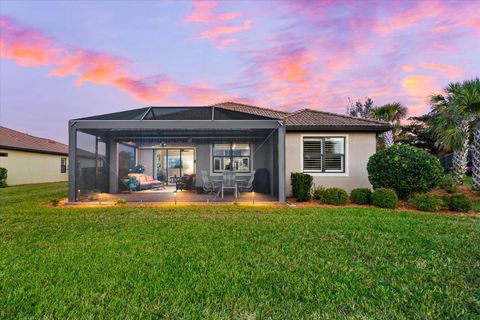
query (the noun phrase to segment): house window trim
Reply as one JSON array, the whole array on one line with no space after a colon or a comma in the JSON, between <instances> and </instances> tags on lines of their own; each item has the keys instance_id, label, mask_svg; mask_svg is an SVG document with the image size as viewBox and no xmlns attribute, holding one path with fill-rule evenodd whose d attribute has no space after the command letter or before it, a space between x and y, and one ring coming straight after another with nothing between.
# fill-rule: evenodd
<instances>
[{"instance_id":1,"label":"house window trim","mask_svg":"<svg viewBox=\"0 0 480 320\"><path fill-rule=\"evenodd\" d=\"M300 153L299 151L301 173L303 172L312 176L335 177L345 177L349 176L349 162L350 158L349 149L349 134L339 134L317 133L313 133L311 134L301 134L300 137ZM344 138L344 172L304 172L304 137L308 137L331 138ZM322 166L324 161L322 160Z\"/></svg>"},{"instance_id":2,"label":"house window trim","mask_svg":"<svg viewBox=\"0 0 480 320\"><path fill-rule=\"evenodd\" d=\"M248 144L250 149L249 162L249 171L247 172L243 171L243 172L236 171L237 176L249 176L251 173L253 169L253 144L249 142L231 142L230 145L237 143L238 144ZM214 171L214 156L213 154L214 144L222 144L220 143L211 143L210 146L210 166L209 171L211 176L222 176L224 171L218 172ZM232 159L236 157L231 156Z\"/></svg>"},{"instance_id":3,"label":"house window trim","mask_svg":"<svg viewBox=\"0 0 480 320\"><path fill-rule=\"evenodd\" d=\"M60 158L61 160L60 173L63 174L68 172L68 168L67 166L68 162L67 157L62 157ZM65 162L65 164L62 163Z\"/></svg>"}]
</instances>

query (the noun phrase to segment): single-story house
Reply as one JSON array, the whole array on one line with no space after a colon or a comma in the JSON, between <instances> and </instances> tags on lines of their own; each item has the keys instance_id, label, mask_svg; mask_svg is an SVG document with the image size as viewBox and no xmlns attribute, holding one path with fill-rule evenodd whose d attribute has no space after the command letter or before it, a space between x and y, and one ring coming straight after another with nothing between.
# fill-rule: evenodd
<instances>
[{"instance_id":1,"label":"single-story house","mask_svg":"<svg viewBox=\"0 0 480 320\"><path fill-rule=\"evenodd\" d=\"M181 198L190 201L213 201L220 198L220 188L231 185L234 178L240 191L253 192L252 196L271 201L284 201L291 191L290 176L291 172L304 172L313 176L315 185L335 186L350 190L354 187L370 187L366 166L369 157L376 152L376 135L391 129L388 123L309 109L288 112L231 102L195 107L149 107L77 119L69 121L69 202L91 199L92 193L119 195L132 201L171 201L179 189L184 190L186 184L190 193L199 195ZM249 195L240 194L236 201L249 199ZM214 196L205 200L204 192Z\"/></svg>"},{"instance_id":2,"label":"single-story house","mask_svg":"<svg viewBox=\"0 0 480 320\"><path fill-rule=\"evenodd\" d=\"M0 127L0 167L8 169L7 185L13 185L64 181L68 180L67 166L68 162L68 146L59 142L44 138L34 136L1 126Z\"/></svg>"}]
</instances>

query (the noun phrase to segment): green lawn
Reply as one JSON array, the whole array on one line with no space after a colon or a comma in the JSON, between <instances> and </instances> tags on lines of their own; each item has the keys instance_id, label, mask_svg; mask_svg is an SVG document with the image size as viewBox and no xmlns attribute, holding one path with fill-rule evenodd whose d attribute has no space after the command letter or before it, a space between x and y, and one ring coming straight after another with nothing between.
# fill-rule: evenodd
<instances>
[{"instance_id":1,"label":"green lawn","mask_svg":"<svg viewBox=\"0 0 480 320\"><path fill-rule=\"evenodd\" d=\"M49 199L65 195L65 184L34 185L0 189L0 318L53 318L57 319L76 318L272 318L276 319L307 318L412 318L425 319L454 318L471 319L480 317L480 218L400 212L376 209L318 209L222 207L169 208L135 207L95 208L46 208Z\"/></svg>"}]
</instances>

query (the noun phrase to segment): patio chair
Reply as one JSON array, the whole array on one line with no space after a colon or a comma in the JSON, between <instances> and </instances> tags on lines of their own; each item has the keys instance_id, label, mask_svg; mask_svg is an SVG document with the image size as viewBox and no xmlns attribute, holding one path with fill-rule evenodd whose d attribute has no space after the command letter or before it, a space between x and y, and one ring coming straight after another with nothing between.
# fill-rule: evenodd
<instances>
[{"instance_id":1,"label":"patio chair","mask_svg":"<svg viewBox=\"0 0 480 320\"><path fill-rule=\"evenodd\" d=\"M207 171L203 170L201 171L202 177L202 182L203 190L208 194L216 194L218 189L216 185L211 181L208 175Z\"/></svg>"},{"instance_id":2,"label":"patio chair","mask_svg":"<svg viewBox=\"0 0 480 320\"><path fill-rule=\"evenodd\" d=\"M236 178L236 173L232 171L225 171L223 174L223 179L221 189L221 196L223 199L224 195L224 190L233 190L235 198L237 198L238 190L238 188Z\"/></svg>"},{"instance_id":3,"label":"patio chair","mask_svg":"<svg viewBox=\"0 0 480 320\"><path fill-rule=\"evenodd\" d=\"M248 180L242 181L238 181L238 190L241 192L248 192L253 191L253 183L255 176L255 171L252 171Z\"/></svg>"}]
</instances>

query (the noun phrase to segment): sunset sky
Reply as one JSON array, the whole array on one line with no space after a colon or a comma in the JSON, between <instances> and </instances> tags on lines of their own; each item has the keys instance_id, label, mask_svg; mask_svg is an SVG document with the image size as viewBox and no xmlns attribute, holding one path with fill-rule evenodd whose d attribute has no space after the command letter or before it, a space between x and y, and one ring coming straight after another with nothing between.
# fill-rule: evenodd
<instances>
[{"instance_id":1,"label":"sunset sky","mask_svg":"<svg viewBox=\"0 0 480 320\"><path fill-rule=\"evenodd\" d=\"M68 119L141 107L147 105L203 105L230 100L289 111L307 107L315 109L344 113L349 98L355 100L370 96L377 105L397 101L408 107L411 116L428 112L427 97L450 82L480 76L480 1L217 1L103 1L1 1L0 5L0 124L21 131L66 142Z\"/></svg>"}]
</instances>

